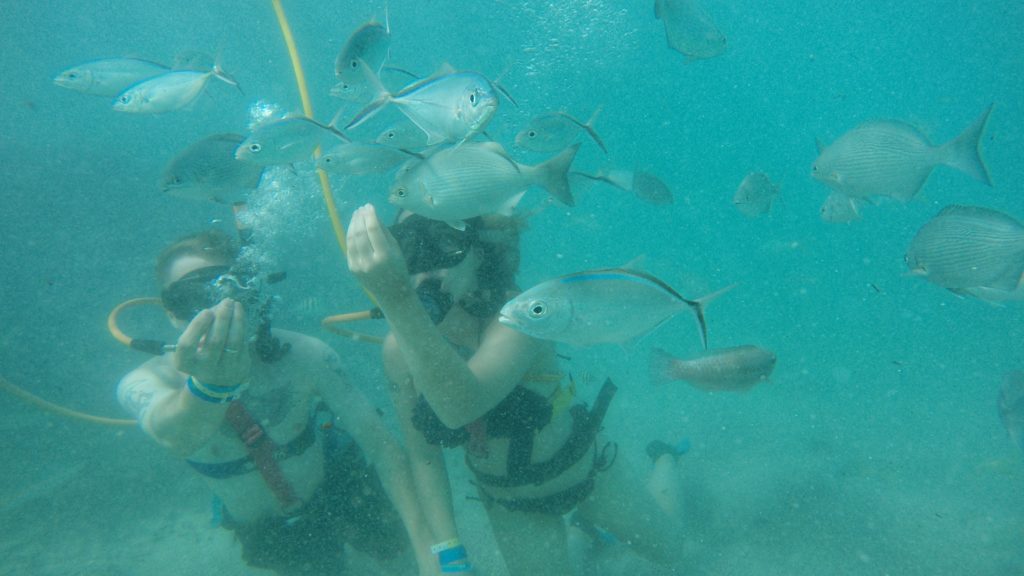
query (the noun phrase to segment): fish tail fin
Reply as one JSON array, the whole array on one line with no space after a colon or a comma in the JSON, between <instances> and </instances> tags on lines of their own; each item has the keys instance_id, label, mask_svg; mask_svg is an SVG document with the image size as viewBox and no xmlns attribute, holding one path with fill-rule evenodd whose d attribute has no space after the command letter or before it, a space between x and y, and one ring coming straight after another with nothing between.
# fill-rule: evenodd
<instances>
[{"instance_id":1,"label":"fish tail fin","mask_svg":"<svg viewBox=\"0 0 1024 576\"><path fill-rule=\"evenodd\" d=\"M695 300L684 300L693 308L701 335L703 348L704 350L708 350L708 345L707 326L705 316L705 312L707 305L722 295L736 287L737 284L732 284Z\"/></svg>"},{"instance_id":2,"label":"fish tail fin","mask_svg":"<svg viewBox=\"0 0 1024 576\"><path fill-rule=\"evenodd\" d=\"M376 72L370 69L369 65L359 58L360 68L375 93L374 100L360 111L346 126L345 129L349 130L357 127L376 115L384 106L392 101L393 96L390 92L382 83Z\"/></svg>"},{"instance_id":3,"label":"fish tail fin","mask_svg":"<svg viewBox=\"0 0 1024 576\"><path fill-rule=\"evenodd\" d=\"M595 121L603 109L603 104L597 107L591 115L591 116L582 126L591 138L601 149L607 155L607 149L603 141L594 128Z\"/></svg>"},{"instance_id":4,"label":"fish tail fin","mask_svg":"<svg viewBox=\"0 0 1024 576\"><path fill-rule=\"evenodd\" d=\"M549 194L568 206L574 206L574 201L569 184L568 173L580 145L576 143L552 158L537 166L539 175L538 184L547 190Z\"/></svg>"},{"instance_id":5,"label":"fish tail fin","mask_svg":"<svg viewBox=\"0 0 1024 576\"><path fill-rule=\"evenodd\" d=\"M648 362L648 372L652 384L659 385L667 383L676 378L674 366L676 360L671 355L661 348L652 348Z\"/></svg>"},{"instance_id":6,"label":"fish tail fin","mask_svg":"<svg viewBox=\"0 0 1024 576\"><path fill-rule=\"evenodd\" d=\"M214 77L238 89L240 93L244 93L240 85L235 78L226 72L224 70L221 65L221 54L219 49L214 59L214 63L211 72Z\"/></svg>"},{"instance_id":7,"label":"fish tail fin","mask_svg":"<svg viewBox=\"0 0 1024 576\"><path fill-rule=\"evenodd\" d=\"M942 146L943 163L960 171L989 186L993 186L989 173L981 152L981 139L987 124L993 105L990 105L975 121L975 122L956 138Z\"/></svg>"}]
</instances>

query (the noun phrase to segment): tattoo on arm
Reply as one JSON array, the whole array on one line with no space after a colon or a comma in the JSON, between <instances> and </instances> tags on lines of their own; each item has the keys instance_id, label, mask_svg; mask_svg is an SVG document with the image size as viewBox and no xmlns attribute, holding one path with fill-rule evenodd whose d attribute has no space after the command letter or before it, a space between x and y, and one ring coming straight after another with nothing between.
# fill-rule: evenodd
<instances>
[{"instance_id":1,"label":"tattoo on arm","mask_svg":"<svg viewBox=\"0 0 1024 576\"><path fill-rule=\"evenodd\" d=\"M140 420L144 418L151 405L154 396L153 392L140 386L141 382L133 382L125 385L123 396L124 407L133 414Z\"/></svg>"}]
</instances>

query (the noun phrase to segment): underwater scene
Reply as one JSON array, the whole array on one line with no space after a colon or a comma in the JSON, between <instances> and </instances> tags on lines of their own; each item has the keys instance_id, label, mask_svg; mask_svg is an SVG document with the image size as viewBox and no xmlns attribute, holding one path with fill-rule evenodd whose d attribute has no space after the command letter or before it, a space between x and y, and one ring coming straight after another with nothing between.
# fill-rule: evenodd
<instances>
[{"instance_id":1,"label":"underwater scene","mask_svg":"<svg viewBox=\"0 0 1024 576\"><path fill-rule=\"evenodd\" d=\"M0 21L0 195L0 431L0 574L41 576L385 574L572 575L1024 575L1024 75L1024 3L1005 0L906 2L699 0L448 0L127 2L6 1Z\"/></svg>"}]
</instances>

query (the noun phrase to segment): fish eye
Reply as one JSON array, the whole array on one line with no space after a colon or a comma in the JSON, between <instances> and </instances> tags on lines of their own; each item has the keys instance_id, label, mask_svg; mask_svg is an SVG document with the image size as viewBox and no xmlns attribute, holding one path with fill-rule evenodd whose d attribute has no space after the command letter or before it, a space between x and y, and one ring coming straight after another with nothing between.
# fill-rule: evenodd
<instances>
[{"instance_id":1,"label":"fish eye","mask_svg":"<svg viewBox=\"0 0 1024 576\"><path fill-rule=\"evenodd\" d=\"M75 79L79 76L78 75L76 72L70 72L68 73L67 74L67 78L70 79L74 80Z\"/></svg>"},{"instance_id":2,"label":"fish eye","mask_svg":"<svg viewBox=\"0 0 1024 576\"><path fill-rule=\"evenodd\" d=\"M812 165L812 173L816 173L818 172L818 168L816 164L814 165Z\"/></svg>"},{"instance_id":3,"label":"fish eye","mask_svg":"<svg viewBox=\"0 0 1024 576\"><path fill-rule=\"evenodd\" d=\"M407 193L406 189L404 187L400 187L396 189L395 194L400 198L405 198L405 197Z\"/></svg>"},{"instance_id":4,"label":"fish eye","mask_svg":"<svg viewBox=\"0 0 1024 576\"><path fill-rule=\"evenodd\" d=\"M528 135L530 138L534 138L537 136L537 132L534 130L530 130L529 132L528 130Z\"/></svg>"},{"instance_id":5,"label":"fish eye","mask_svg":"<svg viewBox=\"0 0 1024 576\"><path fill-rule=\"evenodd\" d=\"M253 143L248 146L249 151L254 153L258 153L262 150L262 146L258 143Z\"/></svg>"},{"instance_id":6,"label":"fish eye","mask_svg":"<svg viewBox=\"0 0 1024 576\"><path fill-rule=\"evenodd\" d=\"M469 100L470 104L475 106L478 100L477 96L475 92L469 94Z\"/></svg>"},{"instance_id":7,"label":"fish eye","mask_svg":"<svg viewBox=\"0 0 1024 576\"><path fill-rule=\"evenodd\" d=\"M544 302L540 301L531 302L528 310L531 318L539 318L543 317L546 313L546 306Z\"/></svg>"},{"instance_id":8,"label":"fish eye","mask_svg":"<svg viewBox=\"0 0 1024 576\"><path fill-rule=\"evenodd\" d=\"M350 68L353 69L357 69L359 65L358 60L354 59L350 61Z\"/></svg>"},{"instance_id":9,"label":"fish eye","mask_svg":"<svg viewBox=\"0 0 1024 576\"><path fill-rule=\"evenodd\" d=\"M118 98L120 103L125 104L129 103L131 101L131 97L128 95L123 95Z\"/></svg>"}]
</instances>

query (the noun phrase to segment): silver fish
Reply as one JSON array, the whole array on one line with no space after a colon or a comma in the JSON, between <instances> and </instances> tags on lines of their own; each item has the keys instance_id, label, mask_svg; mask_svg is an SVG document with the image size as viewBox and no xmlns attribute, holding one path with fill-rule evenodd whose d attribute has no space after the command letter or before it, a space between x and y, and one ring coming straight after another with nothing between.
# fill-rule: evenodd
<instances>
[{"instance_id":1,"label":"silver fish","mask_svg":"<svg viewBox=\"0 0 1024 576\"><path fill-rule=\"evenodd\" d=\"M699 59L711 58L722 54L726 49L726 37L722 34L706 11L697 0L655 0L655 16L663 22L669 47L682 54L687 62Z\"/></svg>"},{"instance_id":2,"label":"silver fish","mask_svg":"<svg viewBox=\"0 0 1024 576\"><path fill-rule=\"evenodd\" d=\"M393 126L381 132L375 139L375 143L408 150L414 150L423 148L428 146L427 142L428 138L426 133L413 124L407 121Z\"/></svg>"},{"instance_id":3,"label":"silver fish","mask_svg":"<svg viewBox=\"0 0 1024 576\"><path fill-rule=\"evenodd\" d=\"M309 160L316 148L327 143L333 143L337 141L348 142L348 138L341 132L332 126L322 124L306 116L296 115L266 122L255 127L246 139L236 148L235 158L264 166L299 162Z\"/></svg>"},{"instance_id":4,"label":"silver fish","mask_svg":"<svg viewBox=\"0 0 1024 576\"><path fill-rule=\"evenodd\" d=\"M933 146L923 134L911 125L894 121L877 121L864 124L848 132L827 147L819 145L819 155L812 168L812 177L838 192L850 197L890 196L904 202L912 198L921 188L934 168L939 165L946 165L959 170L988 186L992 184L980 150L980 141L992 109L991 105L975 122L956 138L940 146Z\"/></svg>"},{"instance_id":5,"label":"silver fish","mask_svg":"<svg viewBox=\"0 0 1024 576\"><path fill-rule=\"evenodd\" d=\"M419 157L411 152L383 145L352 142L338 145L321 156L317 161L317 167L329 172L353 175L363 175L387 172L401 163Z\"/></svg>"},{"instance_id":6,"label":"silver fish","mask_svg":"<svg viewBox=\"0 0 1024 576\"><path fill-rule=\"evenodd\" d=\"M905 261L912 274L953 291L960 291L979 287L1012 292L1021 284L1021 278L1024 273L1024 225L1002 212L982 207L952 205L945 208L918 231L906 252Z\"/></svg>"},{"instance_id":7,"label":"silver fish","mask_svg":"<svg viewBox=\"0 0 1024 576\"><path fill-rule=\"evenodd\" d=\"M848 223L861 218L860 211L860 206L863 202L863 199L857 198L852 198L838 192L832 191L820 208L820 216L822 220L833 223Z\"/></svg>"},{"instance_id":8,"label":"silver fish","mask_svg":"<svg viewBox=\"0 0 1024 576\"><path fill-rule=\"evenodd\" d=\"M256 188L259 184L263 171L261 166L240 161L235 158L235 150L245 137L239 134L226 133L213 135L196 142L180 152L166 166L160 181L160 187L163 192L182 198L211 200L222 203L232 203L244 201L246 193Z\"/></svg>"},{"instance_id":9,"label":"silver fish","mask_svg":"<svg viewBox=\"0 0 1024 576\"><path fill-rule=\"evenodd\" d=\"M998 410L1000 418L1012 440L1023 453L1024 451L1024 372L1018 371L1013 371L1005 374L998 401Z\"/></svg>"},{"instance_id":10,"label":"silver fish","mask_svg":"<svg viewBox=\"0 0 1024 576\"><path fill-rule=\"evenodd\" d=\"M564 112L551 112L539 115L531 119L525 128L518 133L515 138L515 145L528 150L540 152L555 152L563 149L575 141L579 132L583 131L607 154L607 150L602 140L592 126L602 108L598 107L587 122L581 122L572 116Z\"/></svg>"},{"instance_id":11,"label":"silver fish","mask_svg":"<svg viewBox=\"0 0 1024 576\"><path fill-rule=\"evenodd\" d=\"M653 382L659 383L671 380L683 380L702 390L711 391L744 391L769 378L776 364L776 356L768 350L756 346L747 345L735 347L713 350L696 357L685 359L676 358L660 348L653 349L649 362L649 370Z\"/></svg>"},{"instance_id":12,"label":"silver fish","mask_svg":"<svg viewBox=\"0 0 1024 576\"><path fill-rule=\"evenodd\" d=\"M707 349L707 333L704 311L706 304L731 287L695 300L685 298L664 282L646 273L627 269L613 268L574 273L544 282L527 290L505 304L500 312L499 322L536 338L583 346L607 343L624 343L637 340L684 310L692 310L696 316L703 346Z\"/></svg>"},{"instance_id":13,"label":"silver fish","mask_svg":"<svg viewBox=\"0 0 1024 576\"><path fill-rule=\"evenodd\" d=\"M390 191L389 201L409 211L429 218L446 222L458 229L464 229L464 220L481 215L511 210L529 187L535 185L546 189L553 197L570 206L574 204L566 175L580 144L576 144L541 164L530 166L518 163L497 142L467 142L462 145L440 150L421 161L409 163L400 170Z\"/></svg>"},{"instance_id":14,"label":"silver fish","mask_svg":"<svg viewBox=\"0 0 1024 576\"><path fill-rule=\"evenodd\" d=\"M166 65L142 59L130 58L108 58L89 62L67 69L53 79L55 85L86 94L109 97L116 96L129 87L141 81L171 71Z\"/></svg>"},{"instance_id":15,"label":"silver fish","mask_svg":"<svg viewBox=\"0 0 1024 576\"><path fill-rule=\"evenodd\" d=\"M593 175L581 172L572 172L571 176L579 176L590 180L603 182L626 192L634 193L639 199L655 205L665 205L674 203L674 198L669 188L662 181L652 174L642 171L631 171L615 169L603 170Z\"/></svg>"},{"instance_id":16,"label":"silver fish","mask_svg":"<svg viewBox=\"0 0 1024 576\"><path fill-rule=\"evenodd\" d=\"M114 101L112 109L123 112L145 114L157 114L180 109L194 101L208 84L210 79L214 77L237 88L239 84L224 72L217 64L212 69L206 72L191 70L178 70L162 74L137 83L124 90Z\"/></svg>"},{"instance_id":17,"label":"silver fish","mask_svg":"<svg viewBox=\"0 0 1024 576\"><path fill-rule=\"evenodd\" d=\"M373 97L374 93L365 73L360 67L366 66L375 74L379 74L389 55L391 39L390 29L386 16L384 25L371 20L356 30L348 39L336 58L335 65L335 73L339 82L330 92L332 96L351 101L366 101Z\"/></svg>"},{"instance_id":18,"label":"silver fish","mask_svg":"<svg viewBox=\"0 0 1024 576\"><path fill-rule=\"evenodd\" d=\"M744 178L733 197L733 203L741 213L752 218L756 218L769 212L772 204L779 191L779 187L773 183L766 174L759 172L754 172L749 174Z\"/></svg>"},{"instance_id":19,"label":"silver fish","mask_svg":"<svg viewBox=\"0 0 1024 576\"><path fill-rule=\"evenodd\" d=\"M345 129L351 129L363 124L388 104L393 104L414 123L427 134L427 144L432 145L444 142L462 143L483 131L497 110L498 100L494 87L488 79L479 73L466 71L458 72L447 66L431 77L411 84L396 94L392 94L381 84L379 79L368 66L363 66L363 72L376 89L376 99L356 115Z\"/></svg>"}]
</instances>

